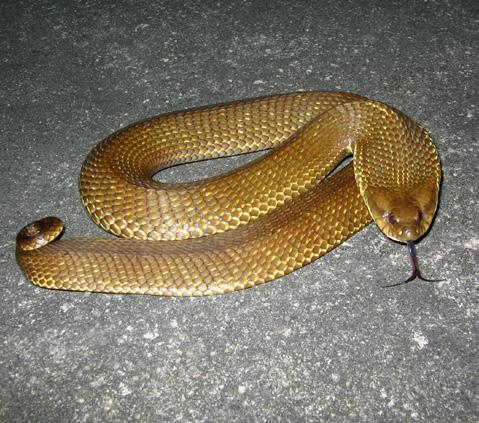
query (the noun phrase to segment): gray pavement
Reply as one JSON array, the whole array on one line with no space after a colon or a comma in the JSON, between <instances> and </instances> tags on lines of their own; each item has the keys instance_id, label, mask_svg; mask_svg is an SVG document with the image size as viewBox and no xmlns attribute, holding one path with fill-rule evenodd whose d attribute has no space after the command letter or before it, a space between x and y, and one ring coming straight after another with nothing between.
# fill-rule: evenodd
<instances>
[{"instance_id":1,"label":"gray pavement","mask_svg":"<svg viewBox=\"0 0 479 423\"><path fill-rule=\"evenodd\" d=\"M0 258L0 422L478 422L477 285L479 237L477 200L478 172L478 46L479 14L477 1L204 1L3 1L0 6L0 89L1 197ZM66 236L105 236L82 211L76 183L82 160L99 140L122 126L154 114L242 98L301 90L346 90L390 103L427 125L433 135L443 163L444 180L438 216L431 232L417 247L425 275L446 279L434 285L419 282L392 289L380 289L381 285L405 278L410 270L405 247L388 241L372 225L324 258L280 280L246 291L215 298L184 299L57 292L35 288L23 278L14 261L14 239L18 229L33 219L53 214L62 218L68 226ZM164 178L177 181L224 170L239 162L222 160L213 164L179 167L166 172Z\"/></svg>"}]
</instances>

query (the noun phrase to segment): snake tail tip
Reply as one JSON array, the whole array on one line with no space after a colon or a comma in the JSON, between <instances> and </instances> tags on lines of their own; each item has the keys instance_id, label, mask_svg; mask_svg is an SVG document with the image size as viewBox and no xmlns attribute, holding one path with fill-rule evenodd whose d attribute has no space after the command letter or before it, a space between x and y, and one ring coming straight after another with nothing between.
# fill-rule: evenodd
<instances>
[{"instance_id":1,"label":"snake tail tip","mask_svg":"<svg viewBox=\"0 0 479 423\"><path fill-rule=\"evenodd\" d=\"M16 238L16 244L18 249L25 251L37 249L46 245L58 238L64 232L64 224L62 220L56 217L50 216L30 223L21 229Z\"/></svg>"}]
</instances>

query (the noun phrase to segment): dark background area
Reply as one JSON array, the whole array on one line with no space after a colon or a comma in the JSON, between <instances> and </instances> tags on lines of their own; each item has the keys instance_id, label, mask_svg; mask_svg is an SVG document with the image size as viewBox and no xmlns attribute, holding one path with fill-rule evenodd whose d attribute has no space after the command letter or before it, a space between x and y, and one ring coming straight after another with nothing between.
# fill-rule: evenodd
<instances>
[{"instance_id":1,"label":"dark background area","mask_svg":"<svg viewBox=\"0 0 479 423\"><path fill-rule=\"evenodd\" d=\"M477 201L478 1L170 1L39 1L3 1L0 7L0 115L2 223L0 230L0 422L261 422L274 421L297 422L474 422L479 419L477 384L477 283L479 242ZM35 288L23 278L14 261L14 235L25 223L51 214L67 222L67 236L106 236L86 216L78 198L77 179L83 158L97 142L120 127L158 113L255 96L302 90L340 90L353 92L392 104L424 124L431 131L442 159L444 176L440 207L434 227L417 248L424 274L446 280L435 284L418 282L392 289L379 288L409 275L406 247L390 242L372 225L322 259L278 281L250 290L215 298L183 299L56 292ZM172 181L190 179L235 166L238 160L174 168L162 175Z\"/></svg>"}]
</instances>

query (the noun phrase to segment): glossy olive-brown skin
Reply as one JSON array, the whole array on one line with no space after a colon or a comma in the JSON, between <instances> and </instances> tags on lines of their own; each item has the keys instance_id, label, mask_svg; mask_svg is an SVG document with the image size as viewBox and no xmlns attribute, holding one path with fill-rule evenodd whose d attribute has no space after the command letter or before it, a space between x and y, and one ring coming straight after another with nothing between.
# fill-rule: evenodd
<instances>
[{"instance_id":1,"label":"glossy olive-brown skin","mask_svg":"<svg viewBox=\"0 0 479 423\"><path fill-rule=\"evenodd\" d=\"M389 106L347 93L318 92L280 95L161 115L126 128L107 138L90 153L81 170L80 195L85 208L95 222L108 232L127 239L76 238L54 241L35 249L27 249L21 239L17 243L17 260L26 277L35 284L47 288L100 292L166 295L201 295L218 294L251 287L277 278L307 264L329 251L369 223L372 217L387 236L398 241L416 240L426 232L435 214L441 175L437 152L426 130L409 118ZM164 184L151 178L157 171L176 164L267 149L272 150L243 167L206 180L183 184ZM339 162L352 153L353 163L324 180Z\"/></svg>"}]
</instances>

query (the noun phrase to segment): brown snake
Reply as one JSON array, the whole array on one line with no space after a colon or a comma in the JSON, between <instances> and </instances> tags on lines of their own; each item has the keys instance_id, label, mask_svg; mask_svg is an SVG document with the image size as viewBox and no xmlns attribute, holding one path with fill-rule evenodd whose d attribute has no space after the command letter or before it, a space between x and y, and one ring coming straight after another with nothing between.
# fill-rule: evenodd
<instances>
[{"instance_id":1,"label":"brown snake","mask_svg":"<svg viewBox=\"0 0 479 423\"><path fill-rule=\"evenodd\" d=\"M428 230L436 210L441 178L441 169L435 146L424 128L390 106L347 93L305 92L254 99L160 115L125 128L110 136L94 148L83 164L79 182L81 199L92 220L108 232L127 239L87 238L55 239L64 229L59 218L45 218L27 225L17 236L16 258L21 270L32 283L41 287L66 290L182 296L219 294L251 287L280 277L309 263L328 252L365 226L373 219L384 234L395 240L408 243L413 263L413 274L407 281L420 277L413 243ZM177 164L256 151L272 149L248 164L218 176L190 183L170 184L158 182L151 177L160 170ZM341 161L352 154L354 162L328 176Z\"/></svg>"}]
</instances>

